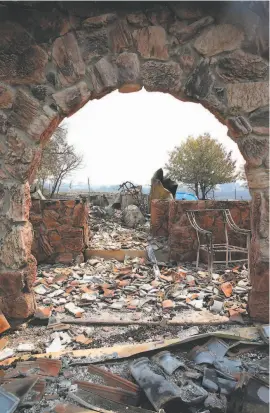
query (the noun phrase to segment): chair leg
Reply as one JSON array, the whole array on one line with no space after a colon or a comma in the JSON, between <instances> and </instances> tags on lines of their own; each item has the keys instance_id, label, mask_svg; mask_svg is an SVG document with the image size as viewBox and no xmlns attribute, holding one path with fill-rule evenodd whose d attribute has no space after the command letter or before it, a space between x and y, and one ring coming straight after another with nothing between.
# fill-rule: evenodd
<instances>
[{"instance_id":1,"label":"chair leg","mask_svg":"<svg viewBox=\"0 0 270 413\"><path fill-rule=\"evenodd\" d=\"M209 275L212 275L213 271L213 247L211 242L210 247L208 247L208 269Z\"/></svg>"},{"instance_id":2,"label":"chair leg","mask_svg":"<svg viewBox=\"0 0 270 413\"><path fill-rule=\"evenodd\" d=\"M208 271L209 275L212 275L212 260L211 253L209 250L208 257Z\"/></svg>"},{"instance_id":3,"label":"chair leg","mask_svg":"<svg viewBox=\"0 0 270 413\"><path fill-rule=\"evenodd\" d=\"M213 272L213 265L214 257L214 253L212 249L211 254L211 267L210 272L211 276Z\"/></svg>"},{"instance_id":4,"label":"chair leg","mask_svg":"<svg viewBox=\"0 0 270 413\"><path fill-rule=\"evenodd\" d=\"M196 265L196 269L198 269L199 265L199 260L200 252L200 248L197 249Z\"/></svg>"},{"instance_id":5,"label":"chair leg","mask_svg":"<svg viewBox=\"0 0 270 413\"><path fill-rule=\"evenodd\" d=\"M228 268L229 255L230 255L229 251L229 247L228 236L227 227L225 223L225 230L226 246L226 267Z\"/></svg>"}]
</instances>

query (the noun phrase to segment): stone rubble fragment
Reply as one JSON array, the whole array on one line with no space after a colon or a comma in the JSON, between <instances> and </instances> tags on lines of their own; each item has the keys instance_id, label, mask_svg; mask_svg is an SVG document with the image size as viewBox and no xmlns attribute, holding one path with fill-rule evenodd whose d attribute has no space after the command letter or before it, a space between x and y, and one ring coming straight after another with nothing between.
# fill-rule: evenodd
<instances>
[{"instance_id":1,"label":"stone rubble fragment","mask_svg":"<svg viewBox=\"0 0 270 413\"><path fill-rule=\"evenodd\" d=\"M40 295L44 295L48 293L49 293L50 290L43 285L39 285L34 288L35 293Z\"/></svg>"},{"instance_id":2,"label":"stone rubble fragment","mask_svg":"<svg viewBox=\"0 0 270 413\"><path fill-rule=\"evenodd\" d=\"M134 228L145 223L145 219L142 213L138 207L139 206L133 205L128 205L123 211L123 221L128 228Z\"/></svg>"},{"instance_id":3,"label":"stone rubble fragment","mask_svg":"<svg viewBox=\"0 0 270 413\"><path fill-rule=\"evenodd\" d=\"M0 351L0 361L2 361L13 356L15 352L13 349L9 348L5 348L4 350Z\"/></svg>"},{"instance_id":4,"label":"stone rubble fragment","mask_svg":"<svg viewBox=\"0 0 270 413\"><path fill-rule=\"evenodd\" d=\"M30 352L34 350L35 349L35 345L32 343L20 343L17 348L17 351L20 352Z\"/></svg>"},{"instance_id":5,"label":"stone rubble fragment","mask_svg":"<svg viewBox=\"0 0 270 413\"><path fill-rule=\"evenodd\" d=\"M75 304L71 302L70 302L65 305L65 309L72 314L76 316L77 315L81 313L84 313L85 310L79 307L75 306Z\"/></svg>"},{"instance_id":6,"label":"stone rubble fragment","mask_svg":"<svg viewBox=\"0 0 270 413\"><path fill-rule=\"evenodd\" d=\"M57 352L61 351L64 347L62 345L61 340L59 335L55 335L57 336L54 336L53 340L50 345L46 348L46 353Z\"/></svg>"}]
</instances>

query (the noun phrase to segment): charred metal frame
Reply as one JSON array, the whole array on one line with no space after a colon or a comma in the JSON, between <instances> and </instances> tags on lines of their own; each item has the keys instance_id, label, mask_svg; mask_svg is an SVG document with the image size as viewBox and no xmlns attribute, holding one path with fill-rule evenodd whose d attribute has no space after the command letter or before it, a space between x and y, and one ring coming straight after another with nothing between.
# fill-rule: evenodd
<instances>
[{"instance_id":1,"label":"charred metal frame","mask_svg":"<svg viewBox=\"0 0 270 413\"><path fill-rule=\"evenodd\" d=\"M249 263L249 251L250 247L251 231L249 230L238 227L231 216L230 210L226 209L205 209L203 210L186 210L187 216L191 225L196 231L198 243L197 249L196 268L198 268L199 263L200 251L206 251L208 256L208 270L211 275L213 271L213 263L225 263L228 267L228 263L243 262ZM226 242L222 244L215 244L213 241L213 233L200 227L197 222L197 214L202 213L212 212L220 211L223 218L225 237ZM246 236L246 247L242 247L229 244L228 228L235 232ZM226 260L215 260L215 252L226 252ZM232 259L232 253L239 253L244 254L248 257L240 259ZM206 241L206 245L201 242L201 237L205 237Z\"/></svg>"},{"instance_id":2,"label":"charred metal frame","mask_svg":"<svg viewBox=\"0 0 270 413\"><path fill-rule=\"evenodd\" d=\"M148 214L149 210L148 201L148 196L146 202L144 198L142 191L139 190L139 186L134 185L131 181L126 181L120 185L118 189L119 192L120 190L120 194L124 194L125 193L131 195L144 215Z\"/></svg>"}]
</instances>

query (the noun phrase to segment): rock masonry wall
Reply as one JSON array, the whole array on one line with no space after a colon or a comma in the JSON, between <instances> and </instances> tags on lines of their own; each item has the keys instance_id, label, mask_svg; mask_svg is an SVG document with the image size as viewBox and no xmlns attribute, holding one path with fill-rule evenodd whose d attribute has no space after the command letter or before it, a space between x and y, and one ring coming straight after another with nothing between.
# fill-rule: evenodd
<instances>
[{"instance_id":1,"label":"rock masonry wall","mask_svg":"<svg viewBox=\"0 0 270 413\"><path fill-rule=\"evenodd\" d=\"M169 237L170 259L180 261L193 261L196 259L197 241L196 231L192 228L185 211L188 210L201 210L197 221L200 227L212 231L213 237L215 243L225 243L225 237L224 228L221 213L217 211L209 212L202 212L206 209L229 209L236 224L241 228L250 229L250 203L246 201L214 201L210 200L204 201L165 201L153 200L151 206L151 229L152 235ZM237 234L232 231L228 231L230 245L246 246L246 239L244 236Z\"/></svg>"},{"instance_id":2,"label":"rock masonry wall","mask_svg":"<svg viewBox=\"0 0 270 413\"><path fill-rule=\"evenodd\" d=\"M268 51L269 3L265 1L227 2L84 2L0 2L0 228L0 286L8 280L19 279L24 275L28 281L29 294L33 296L30 282L34 268L31 252L32 232L29 222L29 185L33 180L40 162L42 149L63 118L72 115L90 100L101 98L117 88L122 93L137 91L143 87L147 90L168 93L180 100L200 103L228 127L230 137L236 142L246 162L245 168L252 199L251 283L250 310L254 318L266 318L265 310L269 297L269 180ZM21 294L13 302L16 307L18 302L28 305L28 297ZM6 304L1 304L1 308L7 310ZM34 310L30 305L29 314Z\"/></svg>"},{"instance_id":3,"label":"rock masonry wall","mask_svg":"<svg viewBox=\"0 0 270 413\"><path fill-rule=\"evenodd\" d=\"M38 262L70 264L75 261L78 262L83 262L84 259L83 252L87 248L89 239L88 221L88 208L87 204L80 200L32 200L32 206L30 210L30 221L33 227L34 233L32 248L32 253Z\"/></svg>"}]
</instances>

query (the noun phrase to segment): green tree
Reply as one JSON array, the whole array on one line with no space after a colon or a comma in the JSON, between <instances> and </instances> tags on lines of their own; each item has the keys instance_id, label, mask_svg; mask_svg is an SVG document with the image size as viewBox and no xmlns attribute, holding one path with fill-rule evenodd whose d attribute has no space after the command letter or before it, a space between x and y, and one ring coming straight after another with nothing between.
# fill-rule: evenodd
<instances>
[{"instance_id":1,"label":"green tree","mask_svg":"<svg viewBox=\"0 0 270 413\"><path fill-rule=\"evenodd\" d=\"M237 177L236 169L235 165L237 161L233 161L231 151L227 152L224 146L208 134L204 134L195 138L191 136L184 142L180 146L176 146L169 154L169 160L165 167L171 178L182 184L186 185L190 189L195 192L196 196L200 199L206 199L209 192L215 189L216 185L235 181Z\"/></svg>"},{"instance_id":2,"label":"green tree","mask_svg":"<svg viewBox=\"0 0 270 413\"><path fill-rule=\"evenodd\" d=\"M73 145L68 144L67 139L67 129L65 125L58 127L48 143L43 150L41 164L37 176L38 182L43 192L45 183L49 181L51 185L50 197L59 192L62 181L81 166L83 160L83 156L77 153Z\"/></svg>"}]
</instances>

